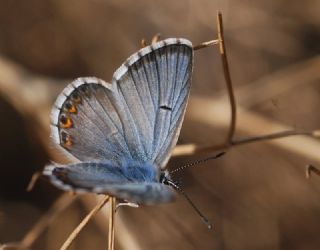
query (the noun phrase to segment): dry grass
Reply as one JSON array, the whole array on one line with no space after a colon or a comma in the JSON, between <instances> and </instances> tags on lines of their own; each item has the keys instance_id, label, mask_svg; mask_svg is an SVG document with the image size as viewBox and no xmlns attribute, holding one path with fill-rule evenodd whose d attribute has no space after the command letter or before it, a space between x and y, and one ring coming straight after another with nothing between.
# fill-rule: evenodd
<instances>
[{"instance_id":1,"label":"dry grass","mask_svg":"<svg viewBox=\"0 0 320 250\"><path fill-rule=\"evenodd\" d=\"M304 4L285 1L276 2L256 1L191 1L181 2L163 1L159 3L144 1L132 3L128 1L33 1L26 3L0 3L0 50L7 58L1 57L0 83L2 96L9 106L1 102L0 110L3 114L1 141L2 191L0 203L0 241L19 241L45 211L57 193L43 181L37 184L33 193L27 195L22 191L36 166L39 170L44 164L46 153L53 159L61 158L60 154L54 154L48 142L48 113L54 98L68 81L56 79L63 77L73 78L82 75L95 75L109 80L113 71L128 55L136 50L142 37L150 37L158 31L164 36L181 36L190 38L195 44L205 40L215 39L215 12L219 7L224 13L226 42L237 103L238 115L235 139L288 130L311 131L319 128L320 121L317 112L320 103L318 81L319 26L318 1L310 1ZM120 210L116 220L115 249L318 249L320 241L317 235L320 223L320 185L318 176L309 180L304 178L305 164L319 165L319 141L307 137L300 136L234 148L223 158L183 173L183 181L186 190L208 217L214 221L214 231L208 231L187 204L180 198L176 203L165 206ZM220 61L217 50L209 49L196 53L193 90L181 137L181 143L195 143L199 145L209 145L224 144L228 131L230 119L230 107L224 84ZM33 244L32 249L57 249L92 206L92 200L84 196L59 215L44 234ZM108 210L102 209L103 213L94 220L77 239L71 249L101 249L106 247L106 238ZM175 168L193 160L195 157L176 157L170 163L170 168ZM18 68L11 60L19 63ZM28 134L26 140L21 134ZM17 127L22 122L25 126Z\"/></svg>"}]
</instances>

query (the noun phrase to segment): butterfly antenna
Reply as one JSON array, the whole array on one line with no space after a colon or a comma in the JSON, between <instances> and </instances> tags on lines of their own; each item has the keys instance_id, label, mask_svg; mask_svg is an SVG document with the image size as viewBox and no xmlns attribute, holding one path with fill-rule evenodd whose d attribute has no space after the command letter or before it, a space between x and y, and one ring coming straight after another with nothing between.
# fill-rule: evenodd
<instances>
[{"instance_id":1,"label":"butterfly antenna","mask_svg":"<svg viewBox=\"0 0 320 250\"><path fill-rule=\"evenodd\" d=\"M212 156L209 157L204 159L198 160L189 164L185 165L174 170L169 172L170 174L173 173L180 171L187 168L192 167L196 165L204 163L210 160L216 159L224 155L227 152L221 152L216 155Z\"/></svg>"},{"instance_id":2,"label":"butterfly antenna","mask_svg":"<svg viewBox=\"0 0 320 250\"><path fill-rule=\"evenodd\" d=\"M171 186L182 194L189 203L194 209L201 218L203 222L207 225L208 229L212 229L212 224L210 222L201 212L192 201L189 197L184 191L184 190L180 188L177 184L172 181L168 179L166 179L167 184Z\"/></svg>"}]
</instances>

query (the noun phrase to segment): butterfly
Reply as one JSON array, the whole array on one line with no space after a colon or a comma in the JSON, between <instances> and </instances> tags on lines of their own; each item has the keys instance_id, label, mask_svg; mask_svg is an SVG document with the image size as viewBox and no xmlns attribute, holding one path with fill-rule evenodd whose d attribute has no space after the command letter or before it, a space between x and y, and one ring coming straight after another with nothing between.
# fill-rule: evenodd
<instances>
[{"instance_id":1,"label":"butterfly","mask_svg":"<svg viewBox=\"0 0 320 250\"><path fill-rule=\"evenodd\" d=\"M52 184L64 190L79 192L90 192L110 195L126 201L141 204L155 204L169 202L175 199L174 183L170 179L166 166L172 150L176 145L182 124L190 91L193 66L193 49L192 44L189 40L181 38L169 38L147 46L132 55L116 70L110 83L94 77L78 78L67 86L57 98L53 106L51 114L51 136L54 142L60 146L66 154L76 159L77 162L64 165L52 163L45 167L43 174L49 177Z\"/></svg>"}]
</instances>

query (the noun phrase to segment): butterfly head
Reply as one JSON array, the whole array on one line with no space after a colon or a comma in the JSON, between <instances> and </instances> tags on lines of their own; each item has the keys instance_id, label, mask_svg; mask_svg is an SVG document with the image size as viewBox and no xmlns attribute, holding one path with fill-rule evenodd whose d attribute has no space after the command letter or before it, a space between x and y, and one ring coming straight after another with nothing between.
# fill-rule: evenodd
<instances>
[{"instance_id":1,"label":"butterfly head","mask_svg":"<svg viewBox=\"0 0 320 250\"><path fill-rule=\"evenodd\" d=\"M159 181L160 183L170 186L174 188L179 184L177 183L171 179L170 175L168 171L161 171Z\"/></svg>"}]
</instances>

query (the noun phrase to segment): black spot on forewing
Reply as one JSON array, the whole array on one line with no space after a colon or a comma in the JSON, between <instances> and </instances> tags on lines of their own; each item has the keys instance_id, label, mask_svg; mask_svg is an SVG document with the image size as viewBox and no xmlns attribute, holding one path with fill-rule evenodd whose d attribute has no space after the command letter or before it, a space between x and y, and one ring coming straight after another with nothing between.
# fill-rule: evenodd
<instances>
[{"instance_id":1,"label":"black spot on forewing","mask_svg":"<svg viewBox=\"0 0 320 250\"><path fill-rule=\"evenodd\" d=\"M160 106L160 110L161 109L169 111L172 111L172 108L165 105Z\"/></svg>"}]
</instances>

